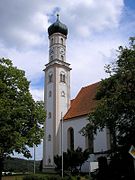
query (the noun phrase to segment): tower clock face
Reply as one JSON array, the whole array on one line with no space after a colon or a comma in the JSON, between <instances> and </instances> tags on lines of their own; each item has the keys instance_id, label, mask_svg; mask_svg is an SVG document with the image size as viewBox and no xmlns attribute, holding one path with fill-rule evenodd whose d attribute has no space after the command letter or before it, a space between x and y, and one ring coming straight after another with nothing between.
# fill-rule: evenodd
<instances>
[{"instance_id":1,"label":"tower clock face","mask_svg":"<svg viewBox=\"0 0 135 180\"><path fill-rule=\"evenodd\" d=\"M60 48L60 54L63 55L65 54L65 49L64 48Z\"/></svg>"}]
</instances>

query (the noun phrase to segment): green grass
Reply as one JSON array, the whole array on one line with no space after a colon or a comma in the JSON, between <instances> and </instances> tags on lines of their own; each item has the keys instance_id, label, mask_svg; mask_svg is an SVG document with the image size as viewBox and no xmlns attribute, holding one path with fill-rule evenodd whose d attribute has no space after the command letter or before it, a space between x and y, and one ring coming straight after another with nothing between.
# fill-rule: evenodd
<instances>
[{"instance_id":1,"label":"green grass","mask_svg":"<svg viewBox=\"0 0 135 180\"><path fill-rule=\"evenodd\" d=\"M23 175L19 175L17 176L4 176L3 175L2 180L22 180L23 179Z\"/></svg>"}]
</instances>

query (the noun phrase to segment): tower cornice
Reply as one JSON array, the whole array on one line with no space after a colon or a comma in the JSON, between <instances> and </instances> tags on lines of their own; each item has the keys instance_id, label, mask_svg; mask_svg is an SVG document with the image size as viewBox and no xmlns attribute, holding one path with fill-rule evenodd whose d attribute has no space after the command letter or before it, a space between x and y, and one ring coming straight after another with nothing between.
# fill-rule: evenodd
<instances>
[{"instance_id":1,"label":"tower cornice","mask_svg":"<svg viewBox=\"0 0 135 180\"><path fill-rule=\"evenodd\" d=\"M47 67L43 70L46 70L50 68L51 67L64 67L65 69L72 70L72 68L68 67L71 65L69 63L61 61L58 59L55 60L50 62L45 65Z\"/></svg>"}]
</instances>

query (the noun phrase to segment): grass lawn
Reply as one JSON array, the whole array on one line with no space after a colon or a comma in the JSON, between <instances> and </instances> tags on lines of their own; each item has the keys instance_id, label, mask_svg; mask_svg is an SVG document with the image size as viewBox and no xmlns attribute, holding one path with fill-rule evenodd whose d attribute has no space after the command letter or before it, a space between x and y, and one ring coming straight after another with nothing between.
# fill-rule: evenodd
<instances>
[{"instance_id":1,"label":"grass lawn","mask_svg":"<svg viewBox=\"0 0 135 180\"><path fill-rule=\"evenodd\" d=\"M22 180L23 176L24 175L19 175L17 176L4 176L3 175L2 180Z\"/></svg>"}]
</instances>

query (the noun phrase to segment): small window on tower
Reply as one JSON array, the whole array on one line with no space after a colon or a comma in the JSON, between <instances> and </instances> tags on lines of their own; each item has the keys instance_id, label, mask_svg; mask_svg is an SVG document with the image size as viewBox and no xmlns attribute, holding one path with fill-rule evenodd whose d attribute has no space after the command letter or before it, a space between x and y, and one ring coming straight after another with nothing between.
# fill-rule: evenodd
<instances>
[{"instance_id":1,"label":"small window on tower","mask_svg":"<svg viewBox=\"0 0 135 180\"><path fill-rule=\"evenodd\" d=\"M53 75L54 74L50 73L48 78L48 82L51 83L53 80Z\"/></svg>"},{"instance_id":2,"label":"small window on tower","mask_svg":"<svg viewBox=\"0 0 135 180\"><path fill-rule=\"evenodd\" d=\"M52 45L54 40L53 39L52 37L51 41L51 45Z\"/></svg>"},{"instance_id":3,"label":"small window on tower","mask_svg":"<svg viewBox=\"0 0 135 180\"><path fill-rule=\"evenodd\" d=\"M60 82L64 82L65 83L66 82L66 78L64 72L61 72L60 75Z\"/></svg>"},{"instance_id":4,"label":"small window on tower","mask_svg":"<svg viewBox=\"0 0 135 180\"><path fill-rule=\"evenodd\" d=\"M52 95L52 92L50 90L49 92L49 97L53 96Z\"/></svg>"},{"instance_id":5,"label":"small window on tower","mask_svg":"<svg viewBox=\"0 0 135 180\"><path fill-rule=\"evenodd\" d=\"M61 39L61 43L63 46L63 42L64 42L62 37Z\"/></svg>"},{"instance_id":6,"label":"small window on tower","mask_svg":"<svg viewBox=\"0 0 135 180\"><path fill-rule=\"evenodd\" d=\"M48 118L51 118L51 112L48 113Z\"/></svg>"},{"instance_id":7,"label":"small window on tower","mask_svg":"<svg viewBox=\"0 0 135 180\"><path fill-rule=\"evenodd\" d=\"M48 137L48 141L51 141L51 135L49 133Z\"/></svg>"},{"instance_id":8,"label":"small window on tower","mask_svg":"<svg viewBox=\"0 0 135 180\"><path fill-rule=\"evenodd\" d=\"M65 92L63 90L61 93L62 98L63 97L65 97Z\"/></svg>"},{"instance_id":9,"label":"small window on tower","mask_svg":"<svg viewBox=\"0 0 135 180\"><path fill-rule=\"evenodd\" d=\"M62 54L61 56L61 60L63 61L64 60L64 56Z\"/></svg>"},{"instance_id":10,"label":"small window on tower","mask_svg":"<svg viewBox=\"0 0 135 180\"><path fill-rule=\"evenodd\" d=\"M63 74L63 81L65 84L65 74Z\"/></svg>"},{"instance_id":11,"label":"small window on tower","mask_svg":"<svg viewBox=\"0 0 135 180\"><path fill-rule=\"evenodd\" d=\"M49 156L48 161L48 165L52 164L51 163L51 158Z\"/></svg>"},{"instance_id":12,"label":"small window on tower","mask_svg":"<svg viewBox=\"0 0 135 180\"><path fill-rule=\"evenodd\" d=\"M53 61L53 55L50 56L50 61Z\"/></svg>"},{"instance_id":13,"label":"small window on tower","mask_svg":"<svg viewBox=\"0 0 135 180\"><path fill-rule=\"evenodd\" d=\"M62 74L60 74L60 82L62 82Z\"/></svg>"}]
</instances>

